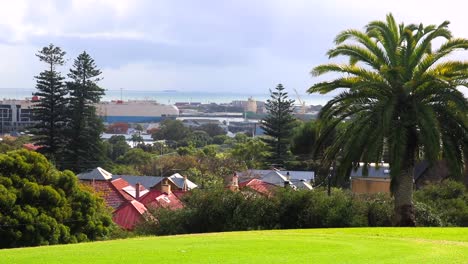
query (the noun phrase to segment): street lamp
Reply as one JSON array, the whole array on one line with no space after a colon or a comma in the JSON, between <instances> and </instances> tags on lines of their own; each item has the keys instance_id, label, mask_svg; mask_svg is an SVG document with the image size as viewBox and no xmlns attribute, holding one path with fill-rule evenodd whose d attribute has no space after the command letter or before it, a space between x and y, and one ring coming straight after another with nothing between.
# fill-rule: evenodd
<instances>
[{"instance_id":1,"label":"street lamp","mask_svg":"<svg viewBox=\"0 0 468 264\"><path fill-rule=\"evenodd\" d=\"M327 181L328 179L327 193L329 197L331 194L331 179L334 167L333 169L333 167L332 165L329 169L329 173L327 179L328 177Z\"/></svg>"}]
</instances>

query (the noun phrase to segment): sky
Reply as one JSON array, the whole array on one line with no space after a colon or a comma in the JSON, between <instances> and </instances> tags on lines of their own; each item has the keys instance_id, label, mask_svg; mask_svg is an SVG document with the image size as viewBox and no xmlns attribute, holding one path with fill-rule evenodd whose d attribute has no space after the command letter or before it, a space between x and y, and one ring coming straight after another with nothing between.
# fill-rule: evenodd
<instances>
[{"instance_id":1,"label":"sky","mask_svg":"<svg viewBox=\"0 0 468 264\"><path fill-rule=\"evenodd\" d=\"M448 19L454 36L468 38L466 9L468 4L461 0L434 1L430 0L399 0L387 1L365 0L237 0L233 1L221 0L62 0L0 0L0 94L2 88L34 88L34 78L45 66L34 56L40 48L52 43L66 51L68 64L61 69L65 74L78 54L85 50L91 55L103 73L102 87L111 90L119 89L144 91L149 90L158 91L165 90L246 93L266 93L280 82L289 89L295 89L303 93L320 78L310 76L310 70L315 66L329 61L326 55L327 50L333 47L333 39L340 31L348 29L362 29L366 23L375 20L383 20L390 11L399 22L412 23L439 24ZM460 58L468 59L465 53Z\"/></svg>"}]
</instances>

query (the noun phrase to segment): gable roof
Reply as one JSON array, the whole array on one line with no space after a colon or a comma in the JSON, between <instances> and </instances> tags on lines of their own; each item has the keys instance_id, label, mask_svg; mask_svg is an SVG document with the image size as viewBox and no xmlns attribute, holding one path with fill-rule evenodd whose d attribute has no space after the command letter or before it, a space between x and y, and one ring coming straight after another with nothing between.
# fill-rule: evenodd
<instances>
[{"instance_id":1,"label":"gable roof","mask_svg":"<svg viewBox=\"0 0 468 264\"><path fill-rule=\"evenodd\" d=\"M185 178L181 175L178 173L176 173L167 178L181 189L183 189L185 182ZM186 180L187 186L187 190L191 190L198 187L196 184L187 179Z\"/></svg>"},{"instance_id":2,"label":"gable roof","mask_svg":"<svg viewBox=\"0 0 468 264\"><path fill-rule=\"evenodd\" d=\"M271 171L265 175L263 175L260 179L265 182L266 182L280 186L284 186L285 182L289 181L286 177L277 171L273 170Z\"/></svg>"},{"instance_id":3,"label":"gable roof","mask_svg":"<svg viewBox=\"0 0 468 264\"><path fill-rule=\"evenodd\" d=\"M273 194L273 191L279 186L257 179L250 179L250 180L239 183L239 189L246 188L246 187L251 189L257 192L268 196Z\"/></svg>"},{"instance_id":4,"label":"gable roof","mask_svg":"<svg viewBox=\"0 0 468 264\"><path fill-rule=\"evenodd\" d=\"M127 202L121 206L113 212L113 221L123 228L130 230L138 223L143 220L143 216L148 210L143 204L136 200L132 200Z\"/></svg>"},{"instance_id":5,"label":"gable roof","mask_svg":"<svg viewBox=\"0 0 468 264\"><path fill-rule=\"evenodd\" d=\"M156 208L161 207L171 209L178 209L183 207L183 205L179 198L174 194L172 192L170 193L164 193L159 190L155 189L152 189L145 195L140 198L139 201L148 208Z\"/></svg>"},{"instance_id":6,"label":"gable roof","mask_svg":"<svg viewBox=\"0 0 468 264\"><path fill-rule=\"evenodd\" d=\"M112 174L109 172L105 170L100 167L98 167L94 169L86 172L83 172L77 175L77 177L81 180L94 180L107 181L112 179Z\"/></svg>"},{"instance_id":7,"label":"gable roof","mask_svg":"<svg viewBox=\"0 0 468 264\"><path fill-rule=\"evenodd\" d=\"M124 188L132 187L129 183L122 179L116 179L111 181L111 184L120 195L125 199L129 201L131 201L135 198L124 190Z\"/></svg>"},{"instance_id":8,"label":"gable roof","mask_svg":"<svg viewBox=\"0 0 468 264\"><path fill-rule=\"evenodd\" d=\"M237 174L243 178L260 178L264 176L273 171L276 171L286 177L289 172L289 178L292 180L305 180L309 181L314 180L315 175L315 171L303 171L283 170L273 169L267 170L263 170L249 169L249 170L242 172L241 172Z\"/></svg>"},{"instance_id":9,"label":"gable roof","mask_svg":"<svg viewBox=\"0 0 468 264\"><path fill-rule=\"evenodd\" d=\"M311 184L305 180L292 180L291 182L298 188L296 189L301 189L312 190L313 188Z\"/></svg>"},{"instance_id":10,"label":"gable roof","mask_svg":"<svg viewBox=\"0 0 468 264\"><path fill-rule=\"evenodd\" d=\"M129 183L134 186L138 183L139 183L147 189L151 189L152 187L156 185L164 179L164 177L158 176L143 176L123 175L113 175L114 180L115 179L121 178L123 179Z\"/></svg>"}]
</instances>

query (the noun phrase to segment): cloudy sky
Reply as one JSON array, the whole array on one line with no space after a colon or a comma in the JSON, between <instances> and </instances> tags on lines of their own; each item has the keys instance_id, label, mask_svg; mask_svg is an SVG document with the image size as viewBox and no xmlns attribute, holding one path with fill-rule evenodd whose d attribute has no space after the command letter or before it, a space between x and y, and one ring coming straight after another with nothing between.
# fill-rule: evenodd
<instances>
[{"instance_id":1,"label":"cloudy sky","mask_svg":"<svg viewBox=\"0 0 468 264\"><path fill-rule=\"evenodd\" d=\"M332 47L334 38L340 31L350 28L360 29L370 20L383 19L386 13L392 12L398 21L409 23L439 24L445 20L451 21L450 28L455 36L468 38L466 5L460 0L433 1L429 0L396 0L390 1L362 0L238 0L234 1L214 0L197 1L185 0L29 0L0 0L0 88L34 88L33 76L44 68L33 55L42 47L51 42L63 48L71 62L83 49L92 55L103 72L104 79L101 84L105 89L148 90L159 90L172 89L190 91L243 92L264 93L281 81L285 86L303 92L316 81L309 73L313 66L327 62L326 51Z\"/></svg>"}]
</instances>

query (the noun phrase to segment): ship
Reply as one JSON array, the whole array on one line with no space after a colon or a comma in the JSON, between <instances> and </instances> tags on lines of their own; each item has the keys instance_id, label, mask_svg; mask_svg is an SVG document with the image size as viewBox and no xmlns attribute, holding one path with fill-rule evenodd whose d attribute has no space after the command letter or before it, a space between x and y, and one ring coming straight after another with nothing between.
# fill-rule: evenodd
<instances>
[{"instance_id":1,"label":"ship","mask_svg":"<svg viewBox=\"0 0 468 264\"><path fill-rule=\"evenodd\" d=\"M105 123L115 123L119 122L128 123L148 123L159 122L164 119L179 117L179 109L174 105L168 105L160 104L155 101L129 100L130 101L117 100L112 101L101 102L96 105L97 114L100 116Z\"/></svg>"}]
</instances>

